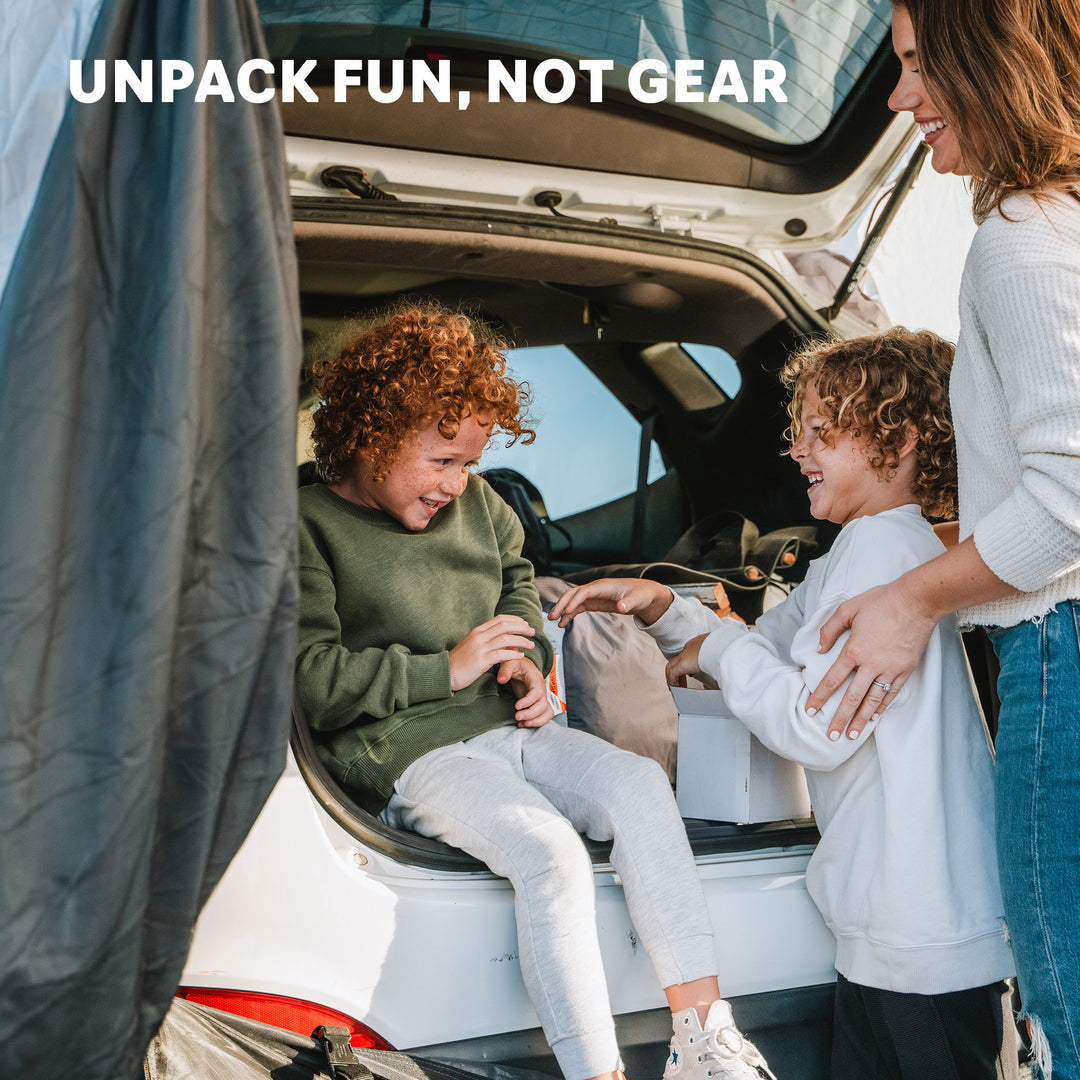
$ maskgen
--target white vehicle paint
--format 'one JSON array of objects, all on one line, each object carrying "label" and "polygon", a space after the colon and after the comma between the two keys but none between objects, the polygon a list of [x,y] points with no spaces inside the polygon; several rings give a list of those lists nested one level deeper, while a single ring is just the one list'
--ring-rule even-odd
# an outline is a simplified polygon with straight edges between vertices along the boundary
[{"label": "white vehicle paint", "polygon": [[[848,232],[909,150],[914,129],[908,118],[897,116],[862,164],[841,183],[826,191],[799,195],[510,161],[290,136],[286,140],[290,186],[293,196],[340,197],[341,190],[326,187],[320,176],[331,165],[361,168],[374,186],[408,203],[518,212],[550,222],[551,212],[533,202],[538,193],[554,190],[561,194],[558,211],[574,219],[597,223],[612,218],[619,226],[677,233],[757,251],[818,250]],[[783,226],[795,217],[807,225],[797,237],[789,234]]]},{"label": "white vehicle paint", "polygon": [[[511,886],[491,873],[440,873],[402,864],[359,844],[317,807],[290,754],[289,764],[248,838],[202,912],[181,984],[251,990],[296,997],[334,1008],[368,1025],[400,1050],[536,1028],[537,1020],[521,982]],[[722,991],[732,997],[832,982],[835,945],[805,889],[804,873],[811,847],[698,858],[698,864],[715,926]],[[661,1008],[665,1002],[649,961],[632,931],[617,875],[604,863],[595,869],[598,928],[615,1015]]]}]

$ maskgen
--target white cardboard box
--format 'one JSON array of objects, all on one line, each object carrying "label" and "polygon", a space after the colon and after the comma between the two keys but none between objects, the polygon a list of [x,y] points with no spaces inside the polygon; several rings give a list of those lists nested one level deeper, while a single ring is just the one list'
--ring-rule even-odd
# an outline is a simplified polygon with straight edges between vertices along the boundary
[{"label": "white cardboard box", "polygon": [[676,787],[676,800],[682,816],[744,824],[809,817],[810,802],[803,768],[772,753],[729,713],[720,690],[672,688],[671,692],[679,712]]}]

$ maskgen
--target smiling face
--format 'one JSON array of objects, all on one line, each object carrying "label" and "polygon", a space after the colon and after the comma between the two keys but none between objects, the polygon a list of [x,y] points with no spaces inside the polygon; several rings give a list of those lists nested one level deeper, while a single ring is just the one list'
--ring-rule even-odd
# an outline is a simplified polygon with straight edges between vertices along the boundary
[{"label": "smiling face", "polygon": [[892,38],[894,51],[900,60],[902,68],[899,80],[888,100],[889,107],[896,112],[911,112],[932,152],[931,164],[936,172],[968,175],[970,170],[966,167],[955,131],[945,120],[924,86],[917,59],[915,35],[910,15],[905,7],[894,5],[892,13]]},{"label": "smiling face", "polygon": [[375,481],[371,466],[362,453],[358,455],[355,471],[338,484],[331,485],[333,491],[360,505],[383,511],[410,531],[422,531],[437,512],[463,493],[471,471],[478,463],[492,429],[479,423],[475,413],[463,415],[456,437],[448,440],[439,431],[436,420],[406,435],[383,481]]},{"label": "smiling face", "polygon": [[789,452],[807,479],[811,513],[815,518],[845,525],[856,518],[877,513],[916,501],[911,486],[915,457],[909,452],[915,443],[904,449],[897,470],[883,473],[872,468],[870,462],[874,449],[866,436],[855,437],[849,430],[832,428],[828,444],[821,438],[821,428],[828,420],[815,386],[806,389],[800,416],[800,435]]}]

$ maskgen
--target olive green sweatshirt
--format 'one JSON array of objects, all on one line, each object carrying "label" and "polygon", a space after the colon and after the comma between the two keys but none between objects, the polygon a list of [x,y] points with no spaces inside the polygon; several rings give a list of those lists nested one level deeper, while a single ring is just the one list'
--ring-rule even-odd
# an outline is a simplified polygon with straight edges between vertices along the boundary
[{"label": "olive green sweatshirt", "polygon": [[553,649],[543,634],[542,610],[530,563],[520,555],[524,532],[515,514],[480,477],[471,477],[463,494],[438,512],[423,531],[411,532],[382,511],[359,506],[318,484],[300,489],[300,624],[296,676],[298,694],[327,768],[363,807],[376,815],[389,802],[394,782],[409,764],[429,751],[514,722],[515,698],[509,687],[498,685],[494,668],[463,690],[451,691],[449,653],[472,629],[500,613],[520,615],[536,629],[534,649],[525,653],[545,675],[552,665]]}]

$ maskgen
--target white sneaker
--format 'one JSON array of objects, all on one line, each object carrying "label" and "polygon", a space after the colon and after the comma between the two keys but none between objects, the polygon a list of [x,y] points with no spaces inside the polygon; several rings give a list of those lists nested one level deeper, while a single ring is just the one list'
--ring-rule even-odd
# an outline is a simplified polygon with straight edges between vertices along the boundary
[{"label": "white sneaker", "polygon": [[664,1080],[757,1080],[764,1077],[776,1080],[758,1049],[742,1036],[735,1024],[730,1006],[725,1000],[718,1000],[711,1005],[703,1030],[696,1009],[690,1008],[673,1014],[674,1033],[670,1046],[670,1053],[664,1072]]}]

